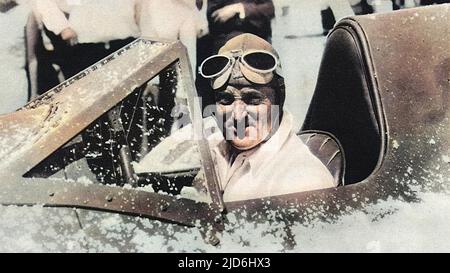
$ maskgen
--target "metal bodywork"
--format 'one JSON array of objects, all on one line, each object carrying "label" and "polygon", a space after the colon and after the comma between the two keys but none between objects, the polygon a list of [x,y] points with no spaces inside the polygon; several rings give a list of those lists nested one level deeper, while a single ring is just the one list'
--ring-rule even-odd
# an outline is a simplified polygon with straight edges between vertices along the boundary
[{"label": "metal bodywork", "polygon": [[204,162],[211,162],[207,144],[202,138],[201,110],[194,94],[194,87],[185,49],[179,42],[152,42],[142,39],[138,40],[85,70],[34,100],[16,112],[1,117],[0,135],[3,149],[0,155],[2,162],[0,170],[2,184],[0,194],[2,204],[61,206],[97,209],[156,218],[193,226],[200,220],[206,224],[221,225],[214,219],[219,216],[223,206],[218,196],[214,168],[205,164],[204,168],[212,203],[202,203],[148,192],[96,184],[90,185],[33,178],[22,178],[26,173],[61,147],[69,142],[97,118],[111,109],[131,93],[136,87],[140,86],[154,77],[163,69],[174,63],[178,63],[179,82],[189,95],[188,105],[192,116],[194,132]]},{"label": "metal bodywork", "polygon": [[[450,164],[443,157],[450,154],[449,65],[449,32],[448,23],[450,4],[432,7],[404,10],[391,13],[354,17],[341,20],[329,35],[315,93],[303,129],[325,131],[334,135],[341,141],[346,159],[346,186],[329,189],[229,203],[225,206],[226,211],[253,221],[274,221],[286,223],[286,233],[289,238],[289,223],[307,221],[310,215],[319,212],[315,217],[328,222],[348,212],[348,208],[362,209],[367,205],[390,197],[413,202],[416,198],[412,185],[425,190],[438,191],[449,188]],[[41,179],[32,179],[40,183],[27,182],[22,175],[68,141],[99,116],[110,109],[127,95],[134,86],[138,86],[174,61],[180,60],[182,71],[190,71],[179,43],[162,44],[161,51],[154,56],[132,55],[123,61],[142,65],[129,65],[130,70],[114,76],[113,85],[111,75],[101,67],[108,62],[114,67],[114,56],[109,57],[34,101],[15,113],[1,117],[0,140],[10,139],[15,129],[21,134],[23,126],[32,130],[13,146],[0,156],[2,163],[0,167],[0,203],[5,204],[16,204],[77,207],[144,216],[194,226],[197,220],[202,220],[202,225],[222,229],[221,216],[223,207],[207,145],[200,143],[202,157],[212,203],[201,203],[129,189],[117,189],[102,185],[59,184]],[[188,90],[189,104],[197,134],[201,134],[200,108],[194,96],[192,78],[184,74],[183,80]],[[346,112],[345,101],[361,96],[362,114]],[[352,141],[374,153],[358,155],[351,147]],[[118,56],[147,42],[140,40],[114,55]],[[97,107],[86,107],[86,101],[78,100],[80,90],[89,98],[88,102]],[[359,132],[367,130],[372,145],[366,145]],[[363,91],[347,86],[352,79],[361,83]],[[364,172],[358,172],[358,162],[369,157]],[[98,82],[87,81],[89,73],[98,73]],[[59,95],[73,97],[71,107],[66,107],[67,98]],[[44,131],[40,124],[55,124]],[[365,118],[370,128],[359,122]],[[353,60],[339,59],[343,56],[351,56]],[[84,89],[74,90],[76,86],[83,86]],[[351,68],[342,68],[343,63]],[[77,80],[77,85],[70,85]]]}]

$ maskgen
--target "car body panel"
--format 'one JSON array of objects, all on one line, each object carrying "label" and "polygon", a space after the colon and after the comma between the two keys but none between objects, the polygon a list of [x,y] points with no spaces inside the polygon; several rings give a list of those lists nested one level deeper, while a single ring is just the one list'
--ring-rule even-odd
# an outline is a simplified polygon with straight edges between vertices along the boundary
[{"label": "car body panel", "polygon": [[90,210],[59,207],[55,208],[36,206],[30,207],[0,206],[0,251],[5,252],[143,252],[168,252],[175,251],[173,246],[179,244],[178,250],[193,251],[203,251],[214,248],[204,238],[199,229],[177,224],[140,217]]}]

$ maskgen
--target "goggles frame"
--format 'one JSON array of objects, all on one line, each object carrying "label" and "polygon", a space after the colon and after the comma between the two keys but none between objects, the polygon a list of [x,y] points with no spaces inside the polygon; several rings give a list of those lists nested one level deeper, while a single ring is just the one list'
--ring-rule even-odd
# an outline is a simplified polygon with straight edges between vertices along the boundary
[{"label": "goggles frame", "polygon": [[[241,66],[242,65],[246,68],[255,73],[263,75],[266,75],[275,71],[280,67],[280,63],[278,57],[274,54],[266,50],[251,50],[243,52],[242,50],[235,50],[225,53],[227,54],[219,54],[213,55],[205,59],[201,64],[199,68],[199,74],[203,77],[207,79],[215,79],[221,76],[230,71],[234,66],[237,60]],[[269,55],[273,59],[274,63],[273,67],[266,69],[259,69],[252,66],[245,60],[245,56],[257,53],[261,53]],[[228,59],[228,61],[224,67],[221,70],[214,74],[204,74],[204,65],[213,59],[218,57],[222,57]],[[253,77],[247,77],[245,70],[241,69],[242,74],[249,80],[252,81],[251,78]],[[255,82],[261,84],[267,84],[272,78],[271,76],[269,81],[261,83],[262,82]]]}]

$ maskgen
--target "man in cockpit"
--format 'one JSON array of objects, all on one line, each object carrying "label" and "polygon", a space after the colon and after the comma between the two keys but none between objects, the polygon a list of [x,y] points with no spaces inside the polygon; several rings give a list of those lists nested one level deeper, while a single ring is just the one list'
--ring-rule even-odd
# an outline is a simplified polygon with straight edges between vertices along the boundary
[{"label": "man in cockpit", "polygon": [[229,202],[327,188],[335,186],[332,175],[319,159],[314,156],[293,130],[293,116],[284,109],[285,95],[285,86],[279,56],[273,47],[266,41],[252,34],[242,34],[230,40],[219,50],[218,54],[208,58],[200,65],[200,74],[205,78],[209,79],[215,96],[217,124],[221,130],[221,139],[213,144],[213,157],[220,184],[225,202]]}]

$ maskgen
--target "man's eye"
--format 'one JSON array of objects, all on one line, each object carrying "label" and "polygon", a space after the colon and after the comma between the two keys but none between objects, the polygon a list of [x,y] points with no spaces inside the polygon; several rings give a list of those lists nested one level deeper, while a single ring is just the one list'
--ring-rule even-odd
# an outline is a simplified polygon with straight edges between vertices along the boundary
[{"label": "man's eye", "polygon": [[233,100],[227,99],[221,99],[220,101],[219,99],[219,104],[226,105],[231,105],[233,102]]},{"label": "man's eye", "polygon": [[221,95],[219,95],[216,100],[219,104],[226,105],[231,105],[234,101],[234,96],[225,94]]},{"label": "man's eye", "polygon": [[260,105],[264,103],[265,101],[265,99],[264,98],[256,97],[252,97],[248,98],[245,98],[244,101],[247,105]]}]

